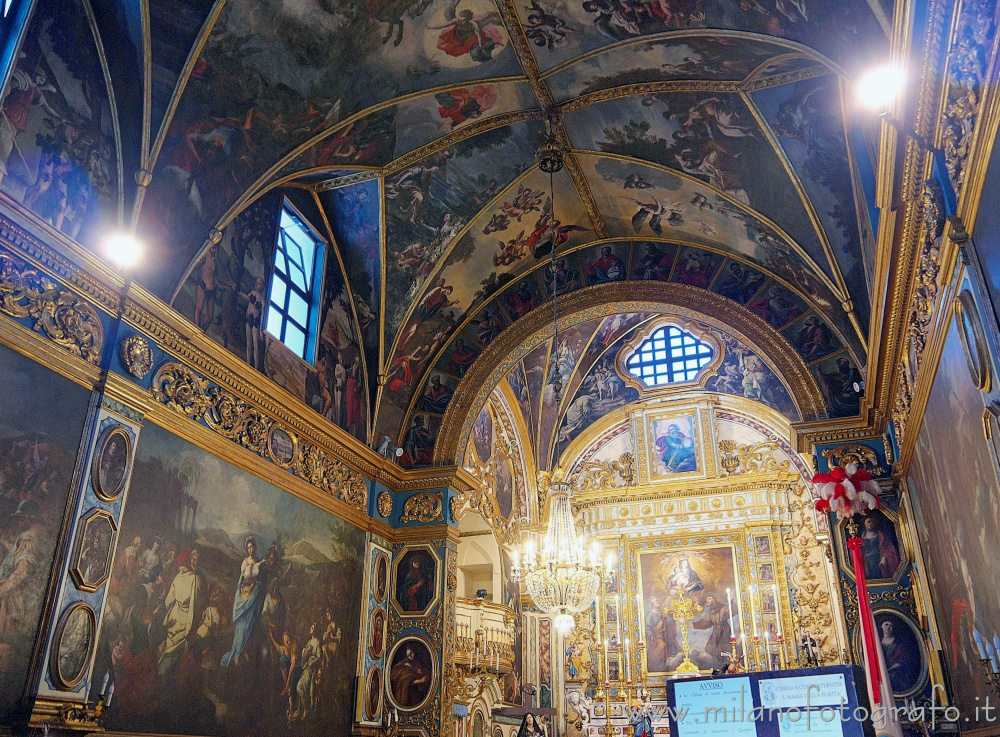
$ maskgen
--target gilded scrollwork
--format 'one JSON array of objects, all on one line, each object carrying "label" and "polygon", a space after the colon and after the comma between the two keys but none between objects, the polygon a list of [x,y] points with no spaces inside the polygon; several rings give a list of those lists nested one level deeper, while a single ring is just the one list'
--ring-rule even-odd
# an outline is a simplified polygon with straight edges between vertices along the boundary
[{"label": "gilded scrollwork", "polygon": [[777,442],[770,441],[748,444],[742,444],[730,439],[719,440],[720,460],[723,470],[723,476],[777,472],[786,472],[790,470],[792,464],[787,460],[779,460],[774,457],[774,452],[781,449]]},{"label": "gilded scrollwork", "polygon": [[822,451],[822,455],[828,462],[831,467],[843,467],[850,463],[867,470],[874,475],[881,475],[885,473],[885,469],[881,465],[875,451],[868,446],[857,443],[849,443]]},{"label": "gilded scrollwork", "polygon": [[[152,380],[151,393],[157,401],[192,419],[202,421],[215,432],[264,457],[268,457],[268,435],[276,427],[286,433],[297,443],[297,434],[245,401],[218,387],[211,387],[188,367],[176,362],[167,362],[158,368]],[[314,486],[357,509],[363,511],[367,510],[367,486],[363,477],[316,445],[305,443],[292,461],[289,470]]]},{"label": "gilded scrollwork", "polygon": [[387,491],[382,491],[377,498],[376,505],[378,513],[383,517],[386,518],[391,515],[393,508],[393,504],[392,495]]},{"label": "gilded scrollwork", "polygon": [[88,303],[63,288],[27,263],[7,253],[0,252],[0,311],[18,319],[29,318],[33,320],[32,329],[43,334],[55,343],[94,365],[100,364],[104,335],[104,329],[97,311]]},{"label": "gilded scrollwork", "polygon": [[948,69],[942,127],[942,145],[946,167],[955,192],[960,194],[964,185],[968,159],[981,106],[985,79],[990,61],[989,56],[995,31],[993,19],[994,4],[988,0],[967,0],[962,3],[951,47],[948,54]]},{"label": "gilded scrollwork", "polygon": [[423,523],[438,522],[444,522],[442,493],[437,492],[421,492],[410,497],[405,501],[400,519],[401,524],[416,521]]},{"label": "gilded scrollwork", "polygon": [[635,459],[632,453],[627,452],[620,455],[618,459],[610,461],[582,461],[577,492],[585,492],[595,490],[607,490],[625,487],[633,487],[636,483],[637,477],[635,467]]},{"label": "gilded scrollwork", "polygon": [[130,375],[137,379],[143,379],[151,369],[153,361],[153,353],[148,341],[142,335],[134,334],[121,341],[119,349],[121,361]]}]

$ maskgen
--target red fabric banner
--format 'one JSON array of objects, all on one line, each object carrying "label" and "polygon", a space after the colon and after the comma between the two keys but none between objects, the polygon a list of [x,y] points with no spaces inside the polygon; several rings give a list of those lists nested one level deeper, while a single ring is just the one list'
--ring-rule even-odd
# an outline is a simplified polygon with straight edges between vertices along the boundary
[{"label": "red fabric banner", "polygon": [[851,552],[856,581],[859,607],[859,615],[865,646],[865,652],[867,660],[867,672],[875,705],[881,705],[881,670],[879,664],[877,648],[881,646],[876,638],[866,582],[861,538],[855,535],[848,539],[847,544]]}]

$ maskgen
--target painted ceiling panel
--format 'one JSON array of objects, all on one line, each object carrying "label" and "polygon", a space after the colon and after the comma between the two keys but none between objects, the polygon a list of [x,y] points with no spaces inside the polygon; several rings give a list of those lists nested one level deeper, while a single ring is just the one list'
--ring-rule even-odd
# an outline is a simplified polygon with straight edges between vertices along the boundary
[{"label": "painted ceiling panel", "polygon": [[819,78],[759,91],[753,94],[753,99],[776,136],[788,161],[808,195],[827,235],[847,287],[859,310],[863,325],[867,329],[868,315],[868,293],[860,239],[859,217],[846,139],[839,79],[831,74]]},{"label": "painted ceiling panel", "polygon": [[869,5],[863,0],[818,3],[805,0],[746,0],[672,0],[634,5],[614,0],[533,0],[516,4],[521,23],[534,45],[532,49],[540,69],[547,70],[580,54],[628,39],[690,29],[719,29],[751,32],[788,39],[808,45],[836,61],[861,61],[857,57],[868,56],[873,42],[885,43],[885,36]]},{"label": "painted ceiling panel", "polygon": [[83,4],[78,0],[45,0],[37,5],[4,100],[4,140],[0,144],[0,189],[62,233],[95,251],[107,230],[117,228],[121,214],[121,192],[116,121],[107,90],[105,75]]},{"label": "painted ceiling panel", "polygon": [[[803,248],[828,277],[833,274],[815,228],[782,163],[753,115],[738,94],[708,93],[666,93],[613,100],[592,105],[566,114],[564,120],[575,148],[606,152],[651,162],[684,172],[756,210],[771,215],[778,226]],[[636,195],[644,193],[636,187]]]},{"label": "painted ceiling panel", "polygon": [[768,40],[725,35],[688,35],[673,34],[662,39],[625,41],[594,54],[575,59],[545,77],[546,84],[558,103],[584,95],[625,85],[676,80],[711,80],[740,82],[771,57],[799,50],[797,45],[784,46]]},{"label": "painted ceiling panel", "polygon": [[364,346],[370,386],[375,386],[380,364],[380,341],[379,318],[382,308],[382,270],[380,184],[379,180],[370,180],[318,194],[319,199],[324,208],[343,263],[348,288],[352,295]]},{"label": "painted ceiling panel", "polygon": [[[572,247],[594,237],[590,220],[565,169],[554,179],[555,207],[560,219],[553,220],[548,199],[549,177],[536,168],[514,183],[470,224],[464,235],[458,236],[448,252],[440,259],[444,264],[431,274],[419,299],[412,302],[412,309],[396,336],[386,372],[390,380],[381,402],[406,407],[422,373],[475,309],[520,274],[549,257],[553,243],[558,247]],[[401,380],[393,388],[392,379]]]},{"label": "painted ceiling panel", "polygon": [[451,242],[478,212],[501,195],[511,182],[534,165],[536,150],[542,139],[542,125],[538,122],[526,122],[493,130],[439,151],[388,177],[385,190],[387,275],[385,330],[386,344],[390,344],[403,321],[409,304],[422,291],[438,260],[447,253]]},{"label": "painted ceiling panel", "polygon": [[[211,19],[212,10],[217,4],[217,0],[157,0],[146,4],[149,14],[151,58],[152,62],[151,96],[152,102],[151,129],[153,138],[157,134],[165,117],[173,94],[185,65],[202,29]],[[125,3],[138,8],[141,3]]]}]

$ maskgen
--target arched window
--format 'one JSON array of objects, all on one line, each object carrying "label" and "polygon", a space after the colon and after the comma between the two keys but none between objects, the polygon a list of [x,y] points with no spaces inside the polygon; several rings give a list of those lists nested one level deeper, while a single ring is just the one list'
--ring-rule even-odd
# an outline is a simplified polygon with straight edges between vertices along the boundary
[{"label": "arched window", "polygon": [[286,201],[282,210],[275,252],[275,259],[268,296],[266,330],[298,356],[311,364],[316,342],[324,243],[299,213]]},{"label": "arched window", "polygon": [[714,354],[713,347],[673,324],[657,328],[644,342],[639,345],[625,361],[625,366],[628,372],[651,387],[693,380],[704,366],[712,361]]}]

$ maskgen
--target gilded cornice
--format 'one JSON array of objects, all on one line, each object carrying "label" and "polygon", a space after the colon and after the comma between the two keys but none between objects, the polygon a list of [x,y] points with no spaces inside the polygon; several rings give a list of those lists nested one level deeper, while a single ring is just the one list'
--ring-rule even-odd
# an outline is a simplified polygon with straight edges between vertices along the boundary
[{"label": "gilded cornice", "polygon": [[646,486],[607,490],[597,490],[586,492],[574,492],[573,505],[581,510],[605,506],[646,502],[676,501],[680,499],[707,497],[722,497],[735,494],[759,491],[791,491],[801,478],[796,471],[741,474],[735,477],[719,477],[695,481],[664,483]]},{"label": "gilded cornice", "polygon": [[[123,321],[149,338],[159,349],[198,373],[202,380],[222,387],[253,410],[266,414],[359,473],[397,492],[436,488],[470,489],[476,482],[464,469],[443,467],[413,471],[403,470],[394,461],[384,458],[318,414],[264,376],[251,370],[237,357],[204,335],[199,329],[145,289],[131,283],[123,313]],[[116,314],[125,280],[99,259],[0,194],[0,204],[9,206],[8,214],[25,223],[27,227],[0,215],[0,241],[16,255],[105,313]],[[0,340],[23,354],[49,366],[70,379],[85,386],[95,386],[100,376],[97,367],[12,321],[1,320]]]},{"label": "gilded cornice", "polygon": [[[789,343],[761,318],[747,309],[711,292],[677,283],[644,282],[605,284],[578,290],[561,300],[561,328],[588,319],[624,312],[661,312],[665,306],[687,311],[693,320],[702,316],[714,319],[747,337],[747,341],[774,364],[781,377],[789,387],[801,416],[811,418],[822,417],[826,412],[824,400],[815,379]],[[517,322],[492,342],[462,379],[446,412],[435,449],[434,463],[460,462],[475,417],[485,404],[491,391],[522,356],[526,352],[552,335],[552,308],[550,304],[539,308]]]}]

